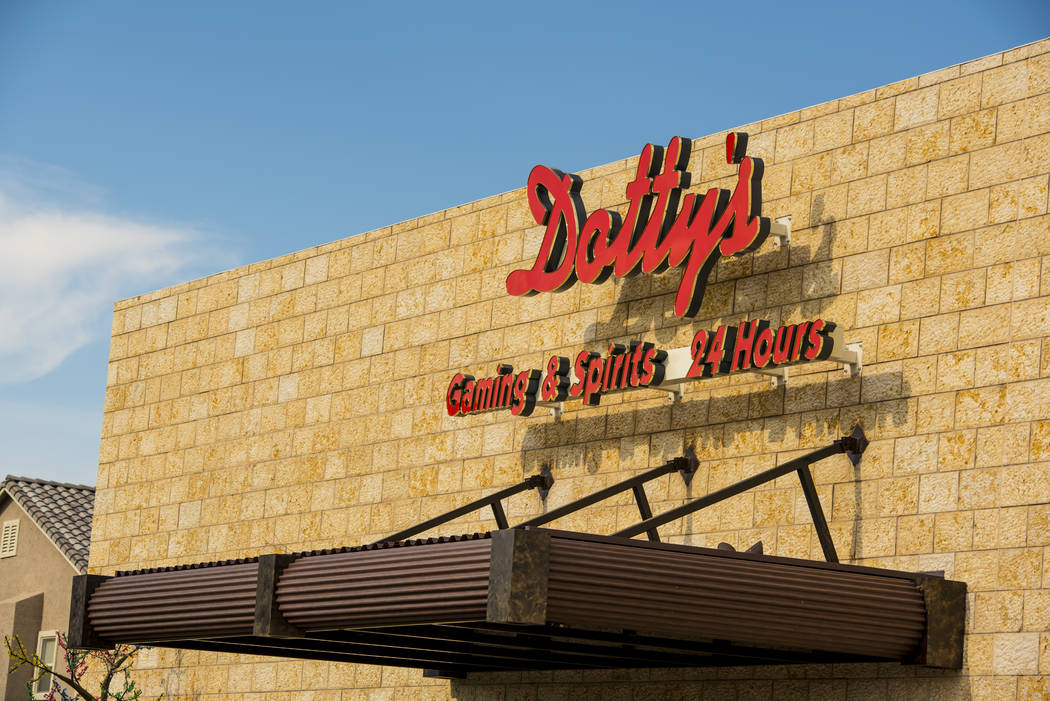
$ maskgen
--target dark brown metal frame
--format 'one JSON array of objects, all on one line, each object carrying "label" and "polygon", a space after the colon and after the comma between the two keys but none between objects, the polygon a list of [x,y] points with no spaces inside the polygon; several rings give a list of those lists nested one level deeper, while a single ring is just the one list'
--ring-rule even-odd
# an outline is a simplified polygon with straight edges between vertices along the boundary
[{"label": "dark brown metal frame", "polygon": [[[642,521],[619,531],[613,535],[632,537],[644,532],[651,542],[661,542],[657,527],[793,472],[797,473],[825,559],[830,562],[839,562],[838,557],[810,470],[810,465],[834,454],[846,453],[853,464],[857,465],[869,442],[859,424],[852,432],[828,445],[680,506],[654,516],[644,490],[644,483],[677,471],[688,485],[699,464],[697,456],[690,449],[685,455],[518,524],[516,528],[539,527],[628,490],[632,491]],[[502,499],[531,488],[538,488],[544,500],[554,481],[549,466],[538,475],[531,476],[522,482],[381,539],[378,543],[405,540],[486,506],[491,507],[499,530],[510,527],[501,503]]]},{"label": "dark brown metal frame", "polygon": [[861,456],[869,443],[861,427],[857,425],[849,435],[835,441],[829,445],[752,476],[690,502],[657,515],[643,518],[641,522],[617,531],[614,535],[625,537],[632,537],[643,532],[652,534],[657,527],[732,497],[792,472],[797,472],[823,553],[828,562],[839,562],[830,532],[809,467],[814,463],[835,454],[846,453],[854,466],[858,464]]},{"label": "dark brown metal frame", "polygon": [[[422,668],[428,676],[459,677],[474,671],[695,666],[892,660],[952,669],[961,666],[966,604],[966,584],[928,575],[838,564],[808,466],[843,451],[856,465],[868,442],[858,427],[848,437],[654,517],[642,490],[645,482],[677,470],[688,480],[699,465],[694,455],[681,457],[510,528],[499,500],[530,488],[548,489],[553,481],[548,471],[373,544],[336,550],[120,573],[115,577],[83,575],[74,579],[69,634],[71,647],[105,647],[117,641],[181,648]],[[791,472],[798,472],[828,562],[812,561],[659,543],[656,527]],[[642,521],[609,537],[553,530],[536,527],[630,489],[634,492]],[[489,534],[410,540],[403,539],[487,505],[492,506],[501,529]],[[651,543],[629,538],[645,531]]]},{"label": "dark brown metal frame", "polygon": [[461,516],[489,506],[492,510],[498,529],[509,529],[509,523],[502,505],[503,499],[533,488],[538,489],[541,499],[545,500],[554,482],[554,478],[547,466],[539,474],[530,476],[520,483],[496,492],[381,539],[377,543],[404,541]]},{"label": "dark brown metal frame", "polygon": [[[640,514],[643,519],[651,519],[652,513],[643,485],[650,481],[677,471],[688,485],[699,464],[698,459],[691,450],[685,456],[673,459],[662,465],[581,498],[516,525],[516,528],[535,527],[543,525],[628,490],[632,490]],[[546,465],[539,474],[528,477],[523,482],[492,494],[381,539],[377,543],[394,542],[410,538],[469,513],[490,505],[499,530],[510,527],[501,503],[502,499],[532,488],[540,490],[541,498],[545,499],[555,479]],[[659,535],[655,527],[646,530],[649,540],[659,542]]]},{"label": "dark brown metal frame", "polygon": [[[628,490],[632,491],[642,519],[651,519],[652,513],[643,485],[652,480],[677,471],[688,485],[699,464],[698,459],[691,450],[685,456],[673,459],[662,465],[620,482],[597,491],[560,507],[518,524],[516,528],[538,527]],[[650,541],[659,543],[660,539],[656,527],[641,529],[647,533]]]},{"label": "dark brown metal frame", "polygon": [[[257,561],[128,573],[113,578],[88,575],[75,578],[69,642],[72,647],[105,647],[119,641],[168,647],[422,668],[442,677],[497,670],[574,669],[887,661],[956,668],[961,664],[965,611],[965,584],[922,574],[541,529],[505,529],[491,534],[367,546],[339,551],[260,557]],[[462,595],[465,586],[475,593],[463,615],[449,614],[446,599]],[[412,580],[428,582],[425,596]],[[384,573],[379,581],[367,571]]]}]

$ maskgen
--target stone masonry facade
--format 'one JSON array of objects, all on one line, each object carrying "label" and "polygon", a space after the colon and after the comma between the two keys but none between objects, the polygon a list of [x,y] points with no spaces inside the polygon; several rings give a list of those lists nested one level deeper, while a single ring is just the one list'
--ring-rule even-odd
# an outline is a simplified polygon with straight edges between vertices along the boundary
[{"label": "stone masonry facade", "polygon": [[[136,674],[148,693],[174,699],[518,700],[781,699],[1046,699],[1050,692],[1050,39],[738,128],[751,134],[749,154],[765,159],[763,215],[793,217],[792,244],[719,262],[698,316],[680,320],[671,311],[681,269],[522,298],[506,294],[507,273],[531,266],[544,232],[530,217],[523,189],[120,302],[114,312],[90,561],[94,573],[366,543],[551,467],[556,480],[545,507],[533,490],[508,501],[512,524],[695,449],[702,465],[688,489],[676,474],[647,484],[648,497],[656,513],[825,444],[861,424],[872,442],[858,468],[839,455],[812,468],[838,552],[845,562],[914,571],[942,571],[969,586],[965,667],[959,672],[887,664],[481,675],[461,682],[426,679],[416,670],[151,649]],[[794,368],[787,387],[772,388],[767,377],[743,374],[691,383],[678,403],[653,389],[606,396],[596,408],[569,401],[560,420],[540,409],[528,419],[501,412],[449,418],[444,407],[446,387],[456,371],[490,377],[497,362],[542,369],[548,356],[640,339],[668,348],[689,345],[695,330],[755,318],[790,324],[820,316],[844,326],[846,341],[863,343],[864,373],[851,379],[830,362]],[[791,475],[661,528],[665,540],[705,546],[763,544],[769,554],[819,559],[822,555],[797,478]],[[585,206],[623,209],[636,158],[581,171]],[[639,520],[630,492],[553,523],[553,527],[608,534]],[[733,184],[722,132],[692,142],[693,192]],[[488,510],[444,527],[441,535],[495,528]]]}]

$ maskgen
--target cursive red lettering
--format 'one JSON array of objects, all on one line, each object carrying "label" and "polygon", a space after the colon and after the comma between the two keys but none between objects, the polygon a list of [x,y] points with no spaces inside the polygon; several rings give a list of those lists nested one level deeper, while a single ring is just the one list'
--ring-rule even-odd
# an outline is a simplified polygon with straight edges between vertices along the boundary
[{"label": "cursive red lettering", "polygon": [[567,289],[575,282],[575,261],[579,230],[579,222],[584,220],[582,203],[578,194],[581,184],[578,177],[543,166],[536,166],[530,173],[527,190],[528,203],[532,214],[537,223],[547,226],[534,266],[528,270],[516,270],[510,273],[506,282],[508,292],[515,296]]},{"label": "cursive red lettering", "polygon": [[[640,155],[634,179],[626,186],[627,211],[622,221],[614,211],[597,209],[586,217],[579,193],[580,179],[543,166],[532,169],[527,190],[528,203],[534,219],[547,228],[532,268],[512,271],[505,282],[512,296],[564,290],[575,282],[600,283],[611,273],[621,277],[640,272],[652,273],[685,263],[686,267],[673,304],[676,316],[696,316],[702,302],[707,279],[718,257],[742,254],[757,249],[769,233],[769,219],[760,216],[763,161],[746,156],[747,134],[731,133],[727,138],[726,159],[738,166],[736,182],[732,191],[715,188],[700,196],[692,192],[681,197],[681,188],[688,186],[689,140],[674,136],[665,151],[648,143]],[[675,212],[680,198],[682,207]]]}]

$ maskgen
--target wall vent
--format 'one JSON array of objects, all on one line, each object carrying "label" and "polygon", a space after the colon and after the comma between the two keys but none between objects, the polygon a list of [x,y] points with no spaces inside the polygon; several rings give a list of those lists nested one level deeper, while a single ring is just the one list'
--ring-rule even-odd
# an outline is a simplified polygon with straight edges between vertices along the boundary
[{"label": "wall vent", "polygon": [[3,523],[0,533],[0,558],[16,556],[19,520],[10,520]]}]

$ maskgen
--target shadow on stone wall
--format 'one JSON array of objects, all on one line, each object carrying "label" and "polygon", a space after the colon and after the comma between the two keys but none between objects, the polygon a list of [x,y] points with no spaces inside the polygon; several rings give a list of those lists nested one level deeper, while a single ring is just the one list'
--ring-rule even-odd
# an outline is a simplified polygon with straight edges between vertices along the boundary
[{"label": "shadow on stone wall", "polygon": [[[621,469],[641,470],[681,455],[690,448],[701,459],[737,463],[714,478],[702,468],[688,488],[672,477],[666,498],[681,503],[775,465],[777,453],[799,453],[825,445],[849,432],[855,423],[861,425],[873,441],[914,433],[915,412],[911,387],[899,364],[887,364],[885,368],[869,367],[861,377],[848,377],[836,372],[799,375],[780,388],[757,382],[743,387],[722,378],[687,384],[684,398],[673,404],[652,390],[638,390],[651,400],[622,404],[616,396],[607,397],[608,411],[581,416],[573,411],[559,419],[530,423],[521,442],[523,475],[534,474],[549,466],[556,480],[597,474],[617,450]],[[663,327],[654,315],[646,329],[633,324],[632,304],[652,299],[669,312],[677,278],[673,269],[658,276],[640,276],[619,281],[619,296],[609,321],[590,328],[587,337],[596,339],[580,346],[599,349],[606,343],[654,336],[663,347],[689,344],[695,325],[683,324],[676,318]],[[815,276],[832,278],[835,291],[841,288],[830,256],[837,229],[837,220],[825,214],[824,195],[816,196],[810,214],[809,227],[819,227],[820,238],[807,246],[801,240],[791,249],[792,265],[816,265]],[[861,515],[876,505],[865,505],[861,479],[884,476],[882,465],[871,467],[879,450],[877,444],[852,472],[833,481],[853,481],[853,504],[851,541],[839,556],[854,560],[862,545]],[[820,299],[800,300],[776,306],[784,317],[810,318],[822,313],[834,300],[834,295]],[[786,268],[784,249],[756,255],[747,268],[768,271]],[[554,504],[562,504],[609,483],[597,480],[582,493],[555,497]],[[686,517],[685,533],[695,533],[695,514]],[[821,472],[827,465],[817,464],[813,469],[818,486],[822,483]],[[836,520],[830,503],[823,504],[830,522]],[[667,293],[650,299],[654,286]],[[866,360],[870,365],[875,348],[869,348]],[[732,279],[715,285],[735,285]],[[723,318],[745,317],[745,312]]]},{"label": "shadow on stone wall", "polygon": [[[913,434],[916,417],[911,385],[898,364],[871,368],[875,349],[870,347],[864,376],[851,378],[834,372],[800,376],[779,389],[758,382],[742,388],[721,378],[688,386],[683,400],[672,404],[652,391],[641,390],[653,400],[623,404],[612,396],[607,411],[581,416],[572,411],[561,419],[530,423],[522,440],[522,473],[533,474],[548,466],[557,479],[596,476],[618,450],[621,469],[640,471],[694,449],[700,459],[738,465],[718,479],[702,468],[687,489],[673,474],[667,496],[679,504],[776,464],[776,454],[797,454],[831,443],[859,423],[874,442],[858,467],[830,467],[819,462],[812,469],[819,486],[822,470],[837,469],[836,483],[852,481],[851,543],[841,559],[855,559],[863,537],[861,519],[875,504],[865,505],[861,480],[885,476],[892,467],[878,445],[892,446],[893,436]],[[961,673],[887,663],[734,668],[480,674],[450,683],[453,696],[460,701],[560,700],[631,701],[638,699],[692,699],[935,698],[970,699],[969,679]],[[671,269],[659,276],[640,276],[618,281],[615,308],[587,330],[587,348],[601,349],[604,344],[646,337],[665,347],[689,344],[695,325],[682,324],[670,311],[681,273]],[[741,311],[696,317],[734,319],[771,307],[779,318],[823,315],[842,286],[830,253],[837,233],[837,220],[826,215],[823,195],[816,196],[810,214],[808,227],[820,227],[819,241],[757,254],[747,263],[735,262],[737,269],[711,285],[711,309],[751,273],[786,269],[789,253],[792,266],[807,265],[816,279],[826,278],[834,290],[823,298],[754,306]],[[615,480],[594,479],[586,494]],[[835,519],[829,502],[824,511],[834,526]],[[696,530],[690,519],[682,530],[688,534]],[[583,494],[558,498],[559,505]]]}]

